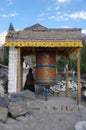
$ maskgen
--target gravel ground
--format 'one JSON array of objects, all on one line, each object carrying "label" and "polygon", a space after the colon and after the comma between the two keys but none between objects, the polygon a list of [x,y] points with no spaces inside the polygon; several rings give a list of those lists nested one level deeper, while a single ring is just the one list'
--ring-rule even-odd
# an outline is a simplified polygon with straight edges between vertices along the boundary
[{"label": "gravel ground", "polygon": [[[60,96],[53,95],[55,96],[49,96],[47,101],[46,102],[43,95],[36,95],[36,99],[34,100],[28,100],[28,101],[30,104],[29,113],[24,116],[18,117],[16,120],[11,118],[8,118],[7,122],[3,124],[3,123],[0,122],[0,130],[74,130],[75,128],[76,123],[79,121],[86,121],[86,103],[85,101],[81,101],[80,105],[78,107],[77,102],[77,92],[72,92],[74,93],[71,93],[70,97],[66,98],[64,95],[66,94],[58,95]],[[74,109],[71,109],[72,108]]]}]

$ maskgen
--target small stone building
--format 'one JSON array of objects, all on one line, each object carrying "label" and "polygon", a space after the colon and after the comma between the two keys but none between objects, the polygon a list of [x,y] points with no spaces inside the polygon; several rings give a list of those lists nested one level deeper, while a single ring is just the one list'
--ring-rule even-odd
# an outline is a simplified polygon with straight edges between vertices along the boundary
[{"label": "small stone building", "polygon": [[19,92],[21,91],[23,86],[22,85],[23,75],[22,77],[23,69],[23,57],[26,56],[34,54],[35,56],[38,52],[40,54],[43,52],[48,53],[46,52],[51,52],[57,54],[55,55],[60,55],[66,57],[66,96],[68,96],[68,57],[75,53],[77,54],[77,63],[78,87],[78,104],[80,101],[80,63],[80,48],[83,47],[81,37],[81,29],[77,28],[66,28],[68,29],[60,28],[61,29],[55,28],[47,28],[39,24],[35,24],[35,25],[28,27],[23,30],[17,31],[9,31],[6,37],[6,41],[4,45],[9,46],[9,66],[8,85],[8,93],[15,92]]}]

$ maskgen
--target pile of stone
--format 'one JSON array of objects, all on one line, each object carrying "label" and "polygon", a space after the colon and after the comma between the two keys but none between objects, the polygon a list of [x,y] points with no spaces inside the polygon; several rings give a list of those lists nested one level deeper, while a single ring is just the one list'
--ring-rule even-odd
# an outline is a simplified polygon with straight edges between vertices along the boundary
[{"label": "pile of stone", "polygon": [[6,93],[7,95],[8,91],[8,81],[3,79],[0,79],[0,94],[2,94]]},{"label": "pile of stone", "polygon": [[8,92],[8,67],[0,64],[0,94],[3,94]]},{"label": "pile of stone", "polygon": [[[66,90],[66,81],[62,80],[61,81],[57,81],[59,82],[55,85],[50,87],[50,94],[60,94],[61,92],[65,92]],[[77,91],[77,83],[74,81],[68,81],[68,87],[69,91],[73,92],[71,91]]]},{"label": "pile of stone", "polygon": [[29,111],[29,107],[30,107],[28,102],[28,98],[30,100],[34,100],[35,98],[35,94],[32,92],[28,90],[24,90],[26,91],[22,91],[22,92],[18,94],[16,93],[10,94],[7,96],[6,94],[2,95],[0,95],[0,121],[5,123],[7,120],[7,118],[11,117],[11,118],[15,119],[28,113]]},{"label": "pile of stone", "polygon": [[82,98],[86,98],[86,74],[83,74],[81,77],[82,90]]}]

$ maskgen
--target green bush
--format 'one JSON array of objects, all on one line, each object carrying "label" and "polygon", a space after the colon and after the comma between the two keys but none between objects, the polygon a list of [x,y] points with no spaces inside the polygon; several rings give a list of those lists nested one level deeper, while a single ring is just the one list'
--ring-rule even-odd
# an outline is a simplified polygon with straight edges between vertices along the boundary
[{"label": "green bush", "polygon": [[81,64],[81,74],[86,73],[86,65],[85,64]]},{"label": "green bush", "polygon": [[60,72],[63,72],[65,67],[65,58],[63,57],[59,57],[61,58],[57,59],[56,66],[57,66],[57,70]]}]

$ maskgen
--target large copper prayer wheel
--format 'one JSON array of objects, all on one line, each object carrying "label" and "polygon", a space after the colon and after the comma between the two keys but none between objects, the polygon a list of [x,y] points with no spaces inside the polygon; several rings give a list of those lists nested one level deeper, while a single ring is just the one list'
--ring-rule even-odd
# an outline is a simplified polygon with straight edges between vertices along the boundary
[{"label": "large copper prayer wheel", "polygon": [[52,84],[56,82],[56,65],[55,67],[56,61],[55,54],[53,53],[44,53],[40,54],[37,54],[36,57],[36,83],[43,84]]}]

